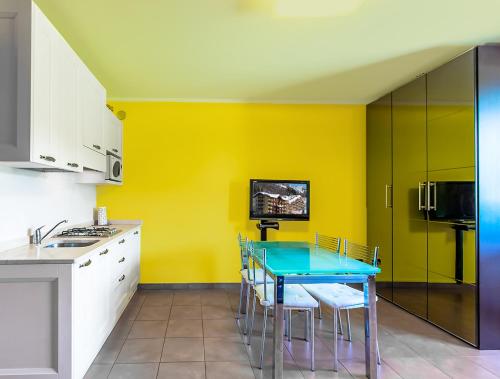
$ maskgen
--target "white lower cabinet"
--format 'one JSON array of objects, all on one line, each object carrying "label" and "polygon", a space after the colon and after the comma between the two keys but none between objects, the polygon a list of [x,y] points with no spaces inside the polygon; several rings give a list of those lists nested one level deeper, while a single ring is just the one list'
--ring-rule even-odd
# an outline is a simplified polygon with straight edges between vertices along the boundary
[{"label": "white lower cabinet", "polygon": [[108,245],[96,251],[73,265],[73,358],[73,378],[83,378],[98,352],[123,312],[136,289],[139,279],[140,253],[140,229],[137,228],[116,239]]}]

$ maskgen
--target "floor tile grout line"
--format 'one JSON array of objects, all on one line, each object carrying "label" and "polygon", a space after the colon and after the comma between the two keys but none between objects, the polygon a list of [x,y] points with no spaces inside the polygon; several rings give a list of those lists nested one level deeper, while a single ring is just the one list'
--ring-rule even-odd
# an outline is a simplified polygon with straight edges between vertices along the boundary
[{"label": "floor tile grout line", "polygon": [[[497,377],[499,377],[499,375],[495,373],[486,367],[482,365],[481,364],[469,359],[467,359],[471,357],[469,357],[463,356],[458,358],[469,360],[472,364],[481,368],[488,372]],[[431,357],[420,357],[430,364],[434,366],[443,372],[444,372],[445,375],[450,376],[445,372],[434,362],[429,358]]]},{"label": "floor tile grout line", "polygon": [[[124,347],[130,333],[132,329],[132,327],[131,327],[122,345],[118,354],[114,360],[111,369],[108,374],[107,377],[108,379],[112,371],[115,366],[116,362]],[[145,300],[145,298],[142,304],[141,303],[140,309],[142,309],[143,304]],[[135,317],[132,321],[132,326],[135,321]],[[124,311],[120,317],[120,319],[125,311],[125,310]],[[137,291],[136,292],[137,294]],[[134,295],[135,297],[135,294]],[[139,311],[140,313],[140,310]],[[136,316],[137,318],[137,315]],[[109,339],[109,336],[108,337]]]}]

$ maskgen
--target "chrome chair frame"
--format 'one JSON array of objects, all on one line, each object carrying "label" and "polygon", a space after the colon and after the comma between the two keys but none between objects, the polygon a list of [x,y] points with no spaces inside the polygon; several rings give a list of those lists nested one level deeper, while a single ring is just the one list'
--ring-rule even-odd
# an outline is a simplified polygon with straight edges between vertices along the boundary
[{"label": "chrome chair frame", "polygon": [[[344,257],[350,257],[372,265],[376,267],[378,266],[379,258],[378,260],[379,247],[377,246],[372,249],[370,247],[350,242],[345,239],[344,242]],[[337,371],[338,365],[338,348],[337,344],[338,334],[338,325],[341,325],[340,310],[346,310],[347,332],[347,341],[352,341],[349,309],[364,308],[364,303],[362,303],[347,307],[333,307],[333,317],[334,351],[334,371]],[[376,348],[377,362],[380,366],[381,362],[378,341],[378,336],[377,339]],[[318,238],[318,234],[316,234],[316,245],[321,246]],[[338,252],[340,255],[340,237],[338,240]],[[311,294],[314,297],[319,301],[318,296]]]},{"label": "chrome chair frame", "polygon": [[[314,318],[314,311],[315,307],[289,307],[285,306],[285,319],[286,317],[285,327],[289,342],[291,339],[291,315],[292,311],[305,311],[306,315],[305,322],[306,326],[304,339],[307,341],[311,341],[311,349],[310,353],[311,365],[311,371],[315,371],[315,365]],[[259,368],[263,369],[263,362],[267,322],[268,310],[274,308],[273,304],[269,302],[269,304],[263,305],[263,322],[261,338],[261,342],[259,360]],[[256,298],[259,297],[254,287],[251,319],[250,324],[250,330],[247,336],[247,344],[250,345],[252,336],[255,316]],[[252,262],[252,267],[255,276],[255,259],[252,258],[254,250],[252,241],[250,241],[248,248],[248,254],[249,258]],[[266,260],[267,259],[265,247],[263,250],[262,263],[262,267],[266,276],[267,276]],[[264,290],[264,299],[260,299],[266,303],[268,302],[267,295],[267,283],[265,280],[263,284]]]},{"label": "chrome chair frame", "polygon": [[[329,250],[335,253],[340,254],[341,242],[341,237],[333,237],[320,234],[317,231],[315,234],[315,245],[322,248]],[[342,320],[340,310],[338,310],[338,314],[337,316],[339,320],[339,333],[343,336],[343,331]],[[318,318],[322,320],[322,315],[321,302],[319,299],[315,299],[319,302],[318,313]]]},{"label": "chrome chair frame", "polygon": [[[250,270],[248,252],[249,241],[247,237],[243,240],[240,232],[238,235],[238,242],[240,249],[241,268],[240,273],[246,271],[246,278],[242,275],[240,286],[240,293],[237,317],[238,326],[242,327],[240,323],[242,315],[241,308],[242,310],[243,295],[244,287],[246,290],[246,302],[244,310],[245,310],[245,320],[243,330],[243,334],[248,335],[250,326],[249,321],[249,313],[250,299],[252,292],[251,290],[255,285],[260,284],[260,280],[258,276],[256,276],[255,270]],[[267,280],[271,281],[264,273],[263,278]]]},{"label": "chrome chair frame", "polygon": [[[242,313],[241,310],[243,298],[243,293],[245,285],[247,287],[247,291],[245,313],[245,327],[244,331],[246,332],[248,321],[248,314],[249,298],[250,286],[246,285],[246,281],[242,275],[240,286],[240,290],[238,310],[237,317],[238,323],[240,322]],[[243,240],[241,233],[238,233],[238,243],[240,250],[240,258],[241,266],[240,271],[247,269],[248,263],[248,257],[246,253],[248,248],[248,239],[247,237]]]}]

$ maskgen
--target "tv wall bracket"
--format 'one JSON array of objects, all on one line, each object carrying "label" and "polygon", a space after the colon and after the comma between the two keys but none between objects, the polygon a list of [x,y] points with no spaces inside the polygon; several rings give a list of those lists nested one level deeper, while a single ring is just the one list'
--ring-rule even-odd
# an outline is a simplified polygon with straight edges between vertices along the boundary
[{"label": "tv wall bracket", "polygon": [[261,220],[256,226],[260,230],[261,236],[261,241],[267,241],[267,229],[272,229],[279,230],[279,223],[276,221]]}]

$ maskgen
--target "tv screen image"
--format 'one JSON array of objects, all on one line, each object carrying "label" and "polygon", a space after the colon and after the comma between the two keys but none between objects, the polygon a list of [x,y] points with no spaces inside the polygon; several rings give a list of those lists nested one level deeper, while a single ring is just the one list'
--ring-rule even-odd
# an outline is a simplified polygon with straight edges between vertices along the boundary
[{"label": "tv screen image", "polygon": [[283,180],[260,180],[252,179],[250,182],[250,219],[307,220],[309,219],[310,186],[309,181]]}]

